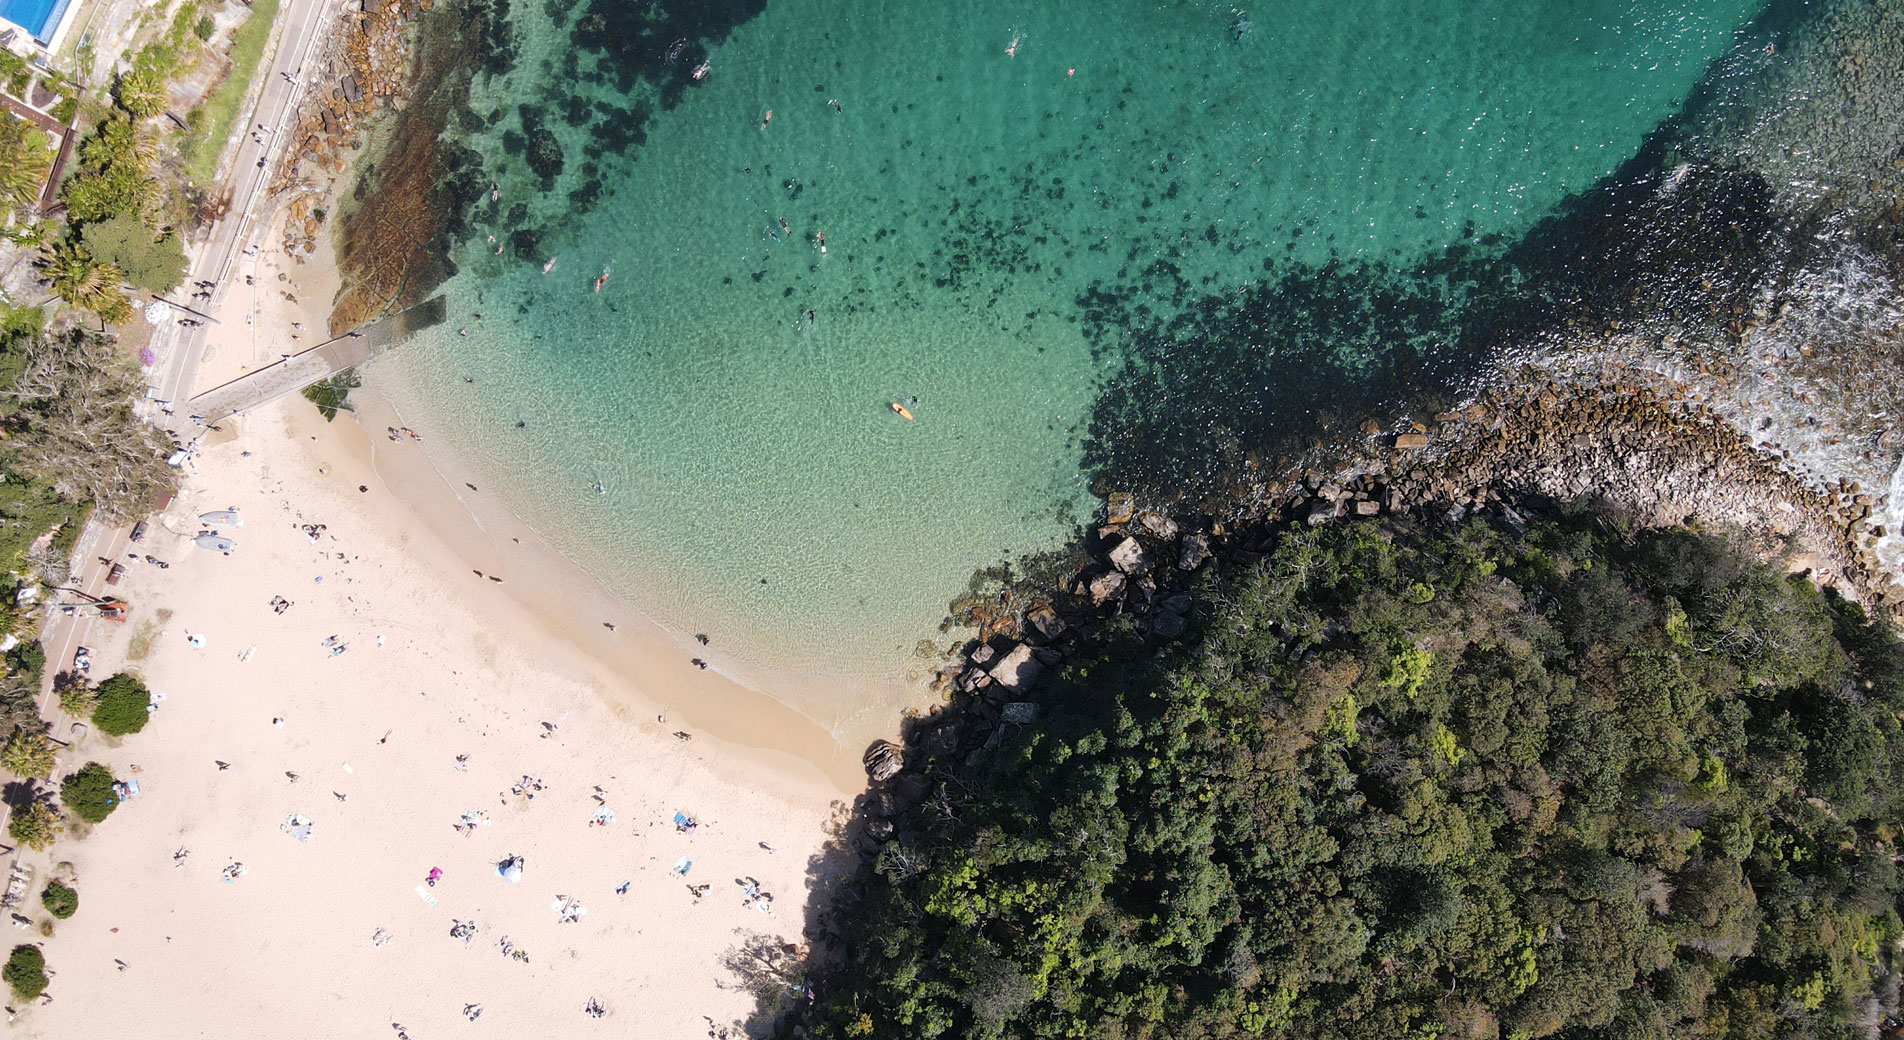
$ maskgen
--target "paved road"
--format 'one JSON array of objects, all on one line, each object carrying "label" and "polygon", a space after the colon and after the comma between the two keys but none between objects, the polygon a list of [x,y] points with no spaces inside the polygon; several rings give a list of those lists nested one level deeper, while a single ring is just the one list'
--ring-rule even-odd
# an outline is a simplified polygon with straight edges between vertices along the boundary
[{"label": "paved road", "polygon": [[[285,76],[301,77],[333,22],[331,0],[290,0],[280,13],[285,23],[250,121],[237,129],[244,134],[230,168],[230,204],[224,217],[215,223],[191,267],[187,283],[206,280],[218,282],[210,310],[224,297],[240,252],[265,230],[263,189],[288,146],[286,127],[304,87],[288,82]],[[162,356],[162,365],[155,378],[158,399],[176,405],[192,395],[205,340],[204,328],[184,329],[170,322],[155,330],[153,350]],[[263,148],[252,142],[248,134],[261,123],[274,129]],[[256,162],[261,157],[268,161],[262,169]]]}]

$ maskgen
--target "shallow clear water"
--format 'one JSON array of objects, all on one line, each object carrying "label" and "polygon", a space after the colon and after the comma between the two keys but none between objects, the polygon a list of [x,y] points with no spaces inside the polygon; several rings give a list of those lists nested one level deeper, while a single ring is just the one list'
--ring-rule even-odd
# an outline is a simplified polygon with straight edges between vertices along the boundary
[{"label": "shallow clear water", "polygon": [[[458,251],[449,320],[383,361],[376,380],[427,431],[454,442],[486,481],[558,546],[664,622],[720,634],[716,645],[749,661],[864,680],[903,676],[973,569],[1053,545],[1089,515],[1080,444],[1100,384],[1119,356],[1117,337],[1083,318],[1082,294],[1113,285],[1137,313],[1164,319],[1258,284],[1271,266],[1362,259],[1404,267],[1459,241],[1492,250],[1622,163],[1736,40],[1755,3],[1302,0],[1247,12],[1220,3],[926,4],[774,0],[705,51],[711,69],[667,107],[647,82],[624,94],[569,34],[590,8],[516,3],[510,11],[518,55],[512,71],[478,85],[471,108],[490,124],[465,135],[500,192],[474,212],[478,235]],[[544,188],[524,157],[524,114],[561,143],[565,169]],[[797,705],[829,725],[846,705]],[[638,146],[613,139],[633,124],[645,134]]]}]

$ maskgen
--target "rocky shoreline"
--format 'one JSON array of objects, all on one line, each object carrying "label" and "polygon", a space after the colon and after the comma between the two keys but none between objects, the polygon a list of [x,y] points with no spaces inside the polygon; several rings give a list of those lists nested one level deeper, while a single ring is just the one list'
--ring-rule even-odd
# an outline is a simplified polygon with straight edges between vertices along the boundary
[{"label": "rocky shoreline", "polygon": [[[1791,470],[1783,453],[1755,445],[1692,392],[1661,393],[1632,383],[1601,385],[1557,380],[1551,371],[1528,367],[1503,389],[1482,394],[1465,408],[1390,431],[1372,419],[1362,427],[1362,442],[1259,485],[1261,493],[1228,517],[1166,515],[1118,492],[1108,495],[1097,525],[1031,576],[961,601],[949,623],[974,627],[979,634],[939,670],[933,684],[945,703],[909,721],[902,743],[878,741],[864,755],[870,783],[840,841],[867,871],[898,847],[895,820],[929,794],[939,763],[961,762],[997,745],[1009,726],[1037,721],[1039,681],[1121,617],[1138,619],[1137,638],[1158,645],[1180,638],[1198,625],[1198,583],[1204,572],[1249,565],[1290,528],[1404,515],[1448,523],[1479,516],[1514,529],[1564,503],[1585,500],[1598,510],[1644,527],[1695,524],[1734,531],[1758,552],[1881,614],[1904,619],[1904,581],[1885,569],[1874,548],[1890,534],[1878,516],[1885,497],[1848,480],[1811,482]],[[812,934],[817,951],[828,943],[824,922]],[[1127,620],[1116,629],[1120,638],[1132,638]]]}]

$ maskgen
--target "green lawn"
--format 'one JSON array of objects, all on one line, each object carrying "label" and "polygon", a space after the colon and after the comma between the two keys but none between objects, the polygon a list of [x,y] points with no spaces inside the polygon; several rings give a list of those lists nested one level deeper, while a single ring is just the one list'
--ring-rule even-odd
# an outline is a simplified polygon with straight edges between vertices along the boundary
[{"label": "green lawn", "polygon": [[235,32],[231,52],[232,71],[212,92],[200,106],[195,117],[197,129],[180,142],[180,152],[191,180],[201,186],[208,186],[214,178],[221,150],[235,120],[251,80],[260,70],[260,60],[279,5],[279,0],[257,0],[249,17]]}]

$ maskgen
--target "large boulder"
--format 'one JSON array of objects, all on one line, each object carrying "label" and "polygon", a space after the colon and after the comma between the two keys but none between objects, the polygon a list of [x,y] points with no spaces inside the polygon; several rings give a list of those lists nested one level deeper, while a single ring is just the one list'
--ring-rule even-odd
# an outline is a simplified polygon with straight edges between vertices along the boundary
[{"label": "large boulder", "polygon": [[886,740],[878,740],[871,745],[863,756],[863,763],[870,778],[876,782],[883,782],[898,774],[904,766],[903,749],[898,745]]},{"label": "large boulder", "polygon": [[1128,574],[1142,574],[1148,572],[1151,565],[1147,555],[1141,544],[1134,538],[1127,538],[1110,552],[1109,560],[1119,570]]},{"label": "large boulder", "polygon": [[1036,658],[1034,648],[1027,644],[1019,644],[1001,658],[990,670],[988,674],[1002,688],[1012,691],[1024,690],[1035,684],[1042,673],[1043,667]]},{"label": "large boulder", "polygon": [[1100,606],[1121,598],[1129,582],[1122,572],[1113,570],[1100,575],[1091,581],[1088,587],[1093,603]]},{"label": "large boulder", "polygon": [[1160,540],[1168,540],[1175,537],[1179,531],[1178,525],[1173,519],[1161,513],[1147,511],[1141,515],[1139,519],[1142,525],[1147,531]]},{"label": "large boulder", "polygon": [[1151,618],[1151,628],[1158,635],[1167,639],[1175,639],[1184,632],[1187,624],[1184,618],[1179,614],[1167,611],[1160,611]]}]

